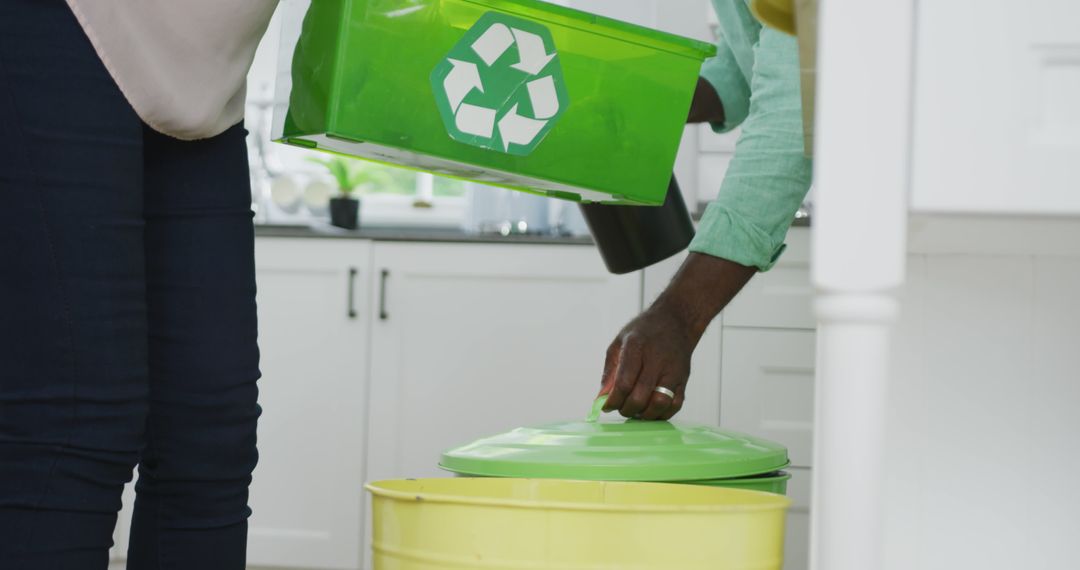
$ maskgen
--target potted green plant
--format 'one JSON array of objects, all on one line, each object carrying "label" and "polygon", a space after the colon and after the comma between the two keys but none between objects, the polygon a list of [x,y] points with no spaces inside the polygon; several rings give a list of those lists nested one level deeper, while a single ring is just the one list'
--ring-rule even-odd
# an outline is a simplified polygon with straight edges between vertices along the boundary
[{"label": "potted green plant", "polygon": [[335,180],[339,191],[339,195],[330,199],[329,205],[331,224],[344,229],[356,229],[359,224],[360,200],[358,196],[370,190],[384,179],[385,174],[376,166],[367,164],[360,161],[339,156],[335,156],[327,158],[310,158],[311,161],[326,167]]}]

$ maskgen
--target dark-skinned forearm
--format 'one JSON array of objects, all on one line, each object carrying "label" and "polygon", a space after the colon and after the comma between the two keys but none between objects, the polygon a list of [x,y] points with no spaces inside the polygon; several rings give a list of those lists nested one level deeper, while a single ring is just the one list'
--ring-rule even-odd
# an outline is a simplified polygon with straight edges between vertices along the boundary
[{"label": "dark-skinned forearm", "polygon": [[690,253],[670,283],[653,304],[654,308],[670,311],[683,321],[695,346],[710,323],[757,272],[756,268],[744,266],[727,260],[700,253]]},{"label": "dark-skinned forearm", "polygon": [[687,123],[700,123],[707,122],[721,124],[725,121],[725,115],[722,103],[714,87],[704,77],[699,77],[688,116]]}]

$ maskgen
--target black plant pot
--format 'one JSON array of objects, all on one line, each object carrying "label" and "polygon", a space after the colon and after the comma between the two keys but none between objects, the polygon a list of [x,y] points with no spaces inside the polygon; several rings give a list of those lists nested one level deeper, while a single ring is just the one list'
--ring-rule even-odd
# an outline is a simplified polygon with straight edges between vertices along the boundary
[{"label": "black plant pot", "polygon": [[360,201],[350,197],[336,197],[330,199],[329,205],[331,225],[345,229],[357,229],[359,218],[359,211]]},{"label": "black plant pot", "polygon": [[658,207],[591,204],[581,204],[581,210],[603,260],[609,272],[616,274],[630,273],[666,259],[688,247],[695,234],[692,220],[674,175],[671,179],[664,204]]}]

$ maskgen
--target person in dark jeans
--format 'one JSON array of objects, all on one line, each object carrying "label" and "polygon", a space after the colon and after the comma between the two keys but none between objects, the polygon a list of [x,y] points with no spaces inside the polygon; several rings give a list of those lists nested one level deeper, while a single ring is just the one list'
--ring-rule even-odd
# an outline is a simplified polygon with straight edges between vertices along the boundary
[{"label": "person in dark jeans", "polygon": [[122,93],[67,5],[55,0],[1,0],[0,5],[0,570],[105,569],[124,484],[139,470],[128,569],[240,570],[245,564],[249,484],[257,460],[256,443],[258,363],[253,226],[244,128],[239,123],[212,137],[185,142],[148,128]]}]

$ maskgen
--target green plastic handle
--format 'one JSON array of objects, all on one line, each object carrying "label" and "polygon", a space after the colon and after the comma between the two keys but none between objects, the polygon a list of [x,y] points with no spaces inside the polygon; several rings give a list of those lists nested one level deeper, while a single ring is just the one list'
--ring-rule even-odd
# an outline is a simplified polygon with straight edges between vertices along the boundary
[{"label": "green plastic handle", "polygon": [[594,423],[598,421],[600,416],[603,412],[603,408],[608,399],[608,394],[603,394],[596,398],[594,402],[590,413],[587,418],[587,422]]}]

